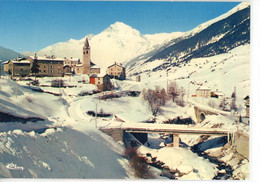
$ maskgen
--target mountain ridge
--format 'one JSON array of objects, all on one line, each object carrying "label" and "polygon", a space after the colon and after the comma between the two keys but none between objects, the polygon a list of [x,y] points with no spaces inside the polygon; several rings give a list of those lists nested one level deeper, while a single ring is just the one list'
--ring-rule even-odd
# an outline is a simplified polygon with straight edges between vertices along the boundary
[{"label": "mountain ridge", "polygon": [[[105,68],[115,62],[123,63],[126,66],[128,66],[135,62],[140,57],[150,52],[152,56],[158,52],[166,47],[168,47],[183,39],[191,37],[198,33],[202,31],[206,28],[214,23],[223,19],[240,10],[244,9],[251,4],[248,2],[242,2],[237,6],[232,9],[226,13],[218,17],[208,21],[199,25],[193,29],[187,32],[158,33],[156,34],[142,34],[137,30],[126,24],[122,22],[117,21],[111,25],[103,31],[96,35],[91,34],[87,35],[81,39],[77,40],[72,38],[65,42],[60,42],[46,47],[38,51],[37,53],[39,56],[50,55],[54,55],[57,57],[69,57],[78,58],[82,59],[82,48],[84,43],[85,37],[88,37],[90,44],[92,50],[91,55],[92,60],[99,66]],[[34,52],[24,52],[24,54],[29,55],[34,55]]]},{"label": "mountain ridge", "polygon": [[243,44],[250,43],[250,6],[244,6],[249,4],[248,3],[244,4],[240,4],[240,6],[232,10],[233,14],[229,12],[225,14],[223,19],[216,18],[220,21],[215,21],[204,29],[190,36],[184,36],[174,40],[166,46],[162,48],[154,54],[146,55],[141,55],[148,58],[146,60],[142,59],[137,60],[131,64],[127,65],[132,73],[135,68],[135,62],[144,62],[140,65],[140,63],[138,65],[139,67],[148,62],[152,62],[156,60],[165,60],[162,64],[152,69],[155,71],[159,69],[165,69],[171,66],[178,66],[182,63],[187,62],[193,58],[215,56],[213,55],[224,53],[238,46]]}]

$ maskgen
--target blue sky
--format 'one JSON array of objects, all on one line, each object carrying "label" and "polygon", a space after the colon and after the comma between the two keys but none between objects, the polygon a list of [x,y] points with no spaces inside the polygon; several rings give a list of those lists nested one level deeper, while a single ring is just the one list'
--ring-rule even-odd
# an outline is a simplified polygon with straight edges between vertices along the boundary
[{"label": "blue sky", "polygon": [[2,46],[19,52],[28,51],[36,51],[54,43],[66,41],[71,38],[76,39],[80,39],[89,34],[97,34],[101,32],[112,24],[118,21],[122,22],[138,30],[143,34],[150,34],[166,32],[168,33],[180,31],[184,32],[193,29],[198,25],[223,14],[239,4],[239,2],[148,2],[112,1],[113,2],[102,1],[14,1],[0,0],[0,46]]}]

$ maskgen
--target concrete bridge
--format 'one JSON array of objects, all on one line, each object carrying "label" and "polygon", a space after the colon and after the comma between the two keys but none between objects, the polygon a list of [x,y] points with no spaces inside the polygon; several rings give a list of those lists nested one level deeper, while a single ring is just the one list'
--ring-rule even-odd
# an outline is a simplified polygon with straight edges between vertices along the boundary
[{"label": "concrete bridge", "polygon": [[206,135],[227,136],[228,138],[228,142],[235,140],[234,139],[234,135],[235,131],[231,130],[227,130],[218,128],[200,128],[192,127],[185,125],[166,124],[136,123],[121,123],[118,125],[114,125],[100,128],[100,130],[110,136],[116,141],[124,141],[124,137],[125,133],[131,133],[143,144],[148,141],[148,133],[160,133],[171,134],[174,136],[173,139],[173,146],[175,147],[179,147],[179,135],[183,134],[187,135]]}]

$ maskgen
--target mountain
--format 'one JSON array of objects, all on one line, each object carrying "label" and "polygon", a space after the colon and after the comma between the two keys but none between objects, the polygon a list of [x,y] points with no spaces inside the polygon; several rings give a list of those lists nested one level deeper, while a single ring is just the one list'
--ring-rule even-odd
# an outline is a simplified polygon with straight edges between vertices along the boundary
[{"label": "mountain", "polygon": [[[91,55],[92,61],[102,68],[105,68],[115,62],[121,63],[130,61],[133,58],[157,48],[169,41],[184,34],[185,33],[179,32],[169,33],[165,33],[150,35],[143,35],[137,30],[121,22],[115,22],[102,32],[96,35],[87,35],[90,43],[91,49]],[[62,42],[51,45],[37,52],[38,56],[50,55],[54,55],[57,57],[74,57],[82,59],[82,49],[85,39],[85,37],[79,40],[71,39],[66,42]],[[24,54],[29,55],[35,55],[31,52],[24,52]]]},{"label": "mountain", "polygon": [[5,48],[1,46],[0,47],[0,60],[5,61],[7,60],[14,59],[20,56],[24,56],[23,55],[14,51],[10,49]]},{"label": "mountain", "polygon": [[[140,67],[145,68],[144,64],[156,61],[155,66],[148,68],[147,66],[146,68],[154,71],[162,69],[166,69],[172,66],[178,66],[186,63],[195,58],[208,57],[228,52],[228,51],[241,45],[250,44],[250,3],[246,2],[240,4],[227,13],[215,19],[200,25],[194,29],[186,33],[182,36],[169,42],[169,44],[161,48],[156,51],[150,52],[135,59],[129,62],[127,66],[132,74],[138,74],[140,71]],[[134,71],[136,66],[137,69],[138,67],[138,71]],[[145,71],[144,69],[141,71]]]}]

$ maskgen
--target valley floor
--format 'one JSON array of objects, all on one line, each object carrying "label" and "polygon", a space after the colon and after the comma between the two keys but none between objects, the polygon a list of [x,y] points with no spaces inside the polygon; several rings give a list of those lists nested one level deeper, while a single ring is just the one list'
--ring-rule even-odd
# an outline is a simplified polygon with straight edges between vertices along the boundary
[{"label": "valley floor", "polygon": [[[183,118],[190,117],[195,121],[194,110],[192,105],[181,107],[170,101],[163,106],[159,115],[154,117],[147,104],[143,99],[142,95],[136,96],[123,95],[118,98],[104,100],[100,98],[105,94],[112,94],[110,92],[91,94],[97,88],[89,84],[77,83],[82,77],[75,77],[71,80],[66,82],[77,86],[72,88],[54,88],[45,86],[51,83],[51,78],[41,78],[40,82],[46,87],[39,87],[44,91],[48,91],[49,93],[39,93],[28,87],[25,81],[19,81],[15,82],[6,77],[0,80],[0,112],[20,118],[25,122],[17,122],[14,118],[8,122],[0,122],[0,178],[66,178],[109,179],[133,179],[137,178],[128,161],[124,156],[125,149],[123,144],[117,142],[97,129],[100,127],[107,126],[117,122],[119,118],[125,122],[144,122],[155,120],[159,123],[179,117]],[[229,179],[248,179],[249,173],[249,161],[244,157],[238,156],[231,146],[221,141],[214,143],[217,137],[211,137],[206,139],[201,136],[181,136],[182,147],[177,149],[172,147],[161,147],[170,143],[167,137],[163,139],[160,134],[149,135],[149,148],[147,144],[139,146],[138,153],[145,156],[148,152],[169,167],[175,179],[210,180],[220,173],[226,173],[215,164],[191,151],[191,147],[197,146],[198,151],[216,157],[225,164],[233,167],[233,173]],[[220,116],[209,117],[197,126],[205,127],[237,128],[249,137],[249,125],[242,123],[236,123],[233,118]],[[128,90],[141,91],[145,86],[140,83],[129,81],[112,81],[116,89],[113,93],[121,93]],[[149,169],[152,173],[153,178],[160,179],[166,179],[162,171],[150,166]],[[110,117],[94,117],[87,112],[109,113]],[[43,121],[28,121],[32,117],[41,118]],[[55,96],[51,93],[62,93],[62,96]],[[78,96],[83,93],[89,93],[84,96]]]}]

